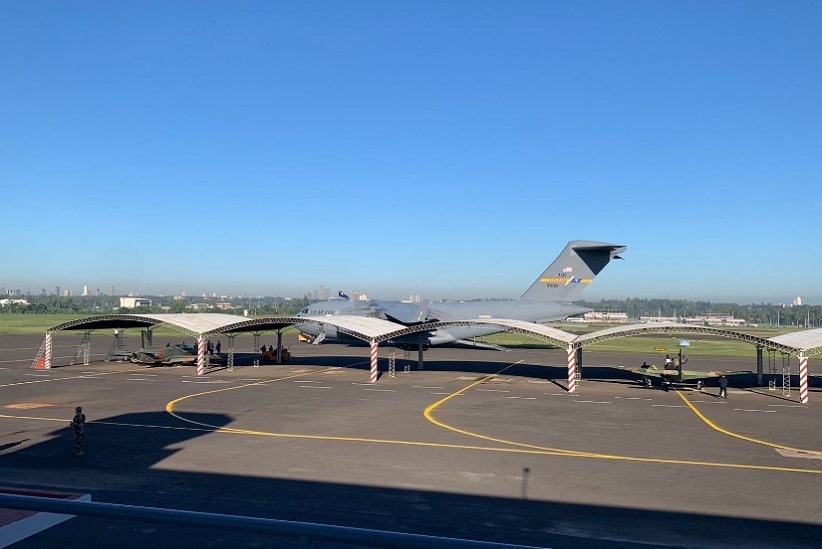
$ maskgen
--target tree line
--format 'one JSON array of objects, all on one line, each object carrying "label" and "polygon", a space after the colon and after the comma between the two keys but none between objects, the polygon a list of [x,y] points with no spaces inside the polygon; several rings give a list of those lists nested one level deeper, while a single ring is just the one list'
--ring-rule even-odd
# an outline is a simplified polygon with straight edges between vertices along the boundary
[{"label": "tree line", "polygon": [[602,300],[598,302],[578,302],[580,304],[601,312],[626,312],[630,320],[638,320],[642,317],[659,316],[664,317],[685,318],[708,314],[729,315],[746,321],[750,324],[810,327],[822,327],[822,305],[802,305],[790,306],[766,303],[754,304],[718,303],[707,301],[698,301],[663,299],[630,298],[622,300]]},{"label": "tree line", "polygon": [[[243,315],[247,311],[250,316],[293,316],[312,302],[308,297],[298,298],[267,297],[222,299],[194,297],[179,298],[151,295],[152,305],[147,307],[128,308],[120,307],[119,296],[51,296],[25,296],[27,303],[11,303],[0,308],[0,314],[100,314],[113,313],[128,314],[177,313],[197,310],[214,312],[217,301],[229,304],[229,309],[219,309],[227,313]],[[603,312],[625,312],[630,320],[637,321],[642,317],[657,316],[682,319],[705,314],[726,314],[746,321],[751,324],[818,327],[822,327],[822,306],[816,305],[789,306],[766,303],[754,304],[718,303],[707,301],[637,298],[604,300],[596,302],[578,302],[578,304]]]}]

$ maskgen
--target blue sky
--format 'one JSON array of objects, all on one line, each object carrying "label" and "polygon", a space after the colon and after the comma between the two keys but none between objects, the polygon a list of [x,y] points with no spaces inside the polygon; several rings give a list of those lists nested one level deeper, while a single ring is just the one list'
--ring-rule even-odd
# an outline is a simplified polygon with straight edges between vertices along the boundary
[{"label": "blue sky", "polygon": [[163,1],[129,2],[3,2],[0,6],[0,180],[2,187],[0,286],[34,293],[60,285],[78,294],[83,285],[124,292],[298,296],[320,285],[396,300],[415,292],[427,298],[519,297],[570,239],[599,240],[628,246],[624,261],[611,264],[581,297],[588,299],[652,297],[718,301],[822,303],[820,213],[822,202],[822,4],[814,1],[675,2],[427,1]]}]

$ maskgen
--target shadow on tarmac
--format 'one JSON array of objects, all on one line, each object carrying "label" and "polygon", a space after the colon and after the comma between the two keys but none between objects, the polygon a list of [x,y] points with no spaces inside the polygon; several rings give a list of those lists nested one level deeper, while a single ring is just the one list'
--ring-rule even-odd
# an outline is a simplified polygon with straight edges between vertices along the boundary
[{"label": "shadow on tarmac", "polygon": [[[290,520],[557,548],[674,547],[712,547],[750,542],[757,546],[801,547],[816,544],[822,532],[819,526],[781,521],[765,521],[658,510],[648,510],[527,500],[527,481],[523,480],[522,498],[500,498],[383,487],[162,469],[162,461],[176,453],[184,442],[213,432],[212,427],[194,428],[163,411],[126,414],[93,421],[87,425],[84,457],[75,458],[69,454],[73,444],[71,430],[63,427],[48,433],[49,441],[14,451],[19,444],[6,443],[0,463],[1,476],[16,487],[90,492],[96,501]],[[115,546],[123,549],[153,547],[306,547],[295,540],[204,529],[183,528],[157,524],[78,517],[13,545],[17,548]],[[186,418],[200,424],[226,426],[233,420],[229,415],[187,413]],[[483,374],[494,368],[479,363],[462,366]],[[317,542],[316,547],[338,547]]]},{"label": "shadow on tarmac", "polygon": [[[816,544],[822,531],[819,527],[787,522],[754,520],[654,510],[642,510],[528,500],[524,483],[522,499],[486,497],[370,486],[167,470],[156,467],[184,441],[207,434],[211,429],[193,430],[163,411],[120,415],[88,423],[85,457],[70,457],[72,442],[69,428],[52,431],[50,441],[3,455],[0,467],[4,479],[13,479],[18,487],[55,489],[88,492],[98,501],[252,516],[558,548],[685,546],[693,547],[739,543],[745,539],[756,540],[759,546],[768,539],[784,547]],[[134,522],[78,517],[18,543],[15,548],[114,546],[121,548],[170,547],[298,547],[297,541],[253,535]],[[189,419],[205,424],[227,425],[232,417],[218,414],[186,414]],[[325,548],[335,544],[316,544]]]},{"label": "shadow on tarmac", "polygon": [[[231,514],[559,548],[776,546],[783,547],[814,547],[822,535],[822,526],[788,521],[768,521],[661,510],[564,503],[560,492],[553,501],[529,501],[524,483],[521,498],[488,497],[431,491],[241,475],[163,469],[162,462],[175,454],[186,441],[212,433],[212,428],[197,429],[161,410],[114,416],[88,422],[84,458],[70,456],[73,443],[70,429],[65,427],[49,432],[49,441],[25,447],[26,434],[18,432],[1,446],[0,472],[5,484],[21,487],[91,493],[96,501]],[[178,549],[213,547],[307,547],[295,540],[204,529],[182,528],[165,525],[78,517],[15,544],[14,549],[115,546],[119,548],[174,547]],[[502,362],[426,360],[425,370],[482,376],[500,371]],[[288,366],[339,366],[368,371],[368,360],[357,356],[297,356]],[[523,375],[560,384],[567,376],[567,367],[520,363],[502,375]],[[641,377],[614,367],[584,366],[585,382],[633,384]],[[234,420],[226,414],[185,414],[188,419],[207,425],[226,426]],[[756,375],[734,377],[730,387],[756,388]],[[315,547],[347,547],[351,545],[319,544]],[[637,480],[635,490],[642,491],[642,481]],[[814,386],[821,386],[819,378],[811,378]],[[396,375],[402,375],[399,358]],[[417,366],[414,360],[409,366],[413,372]]]}]

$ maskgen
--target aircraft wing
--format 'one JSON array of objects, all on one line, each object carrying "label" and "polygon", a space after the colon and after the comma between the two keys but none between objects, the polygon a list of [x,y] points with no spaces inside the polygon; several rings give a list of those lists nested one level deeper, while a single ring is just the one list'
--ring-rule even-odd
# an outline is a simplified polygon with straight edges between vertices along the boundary
[{"label": "aircraft wing", "polygon": [[644,368],[621,368],[640,375],[651,377],[662,378],[660,377],[674,376],[678,375],[678,370],[674,369],[645,368]]},{"label": "aircraft wing", "polygon": [[155,354],[145,351],[140,350],[132,353],[131,357],[131,361],[135,363],[144,364],[155,364],[159,362],[158,358]]},{"label": "aircraft wing", "polygon": [[[753,372],[749,371],[709,371],[687,370],[682,370],[681,375],[681,380],[696,380],[712,378],[717,378],[723,375],[727,376],[734,375],[749,374]],[[651,367],[649,368],[622,368],[639,375],[658,378],[667,377],[679,378],[680,372],[676,369],[662,369]]]},{"label": "aircraft wing", "polygon": [[171,365],[182,364],[191,364],[197,361],[197,357],[189,355],[187,356],[177,356],[169,357],[161,363]]},{"label": "aircraft wing", "polygon": [[395,322],[407,325],[410,324],[416,324],[437,320],[428,317],[429,311],[426,303],[411,303],[377,300],[373,300],[369,303],[374,309],[385,315],[386,319]]}]

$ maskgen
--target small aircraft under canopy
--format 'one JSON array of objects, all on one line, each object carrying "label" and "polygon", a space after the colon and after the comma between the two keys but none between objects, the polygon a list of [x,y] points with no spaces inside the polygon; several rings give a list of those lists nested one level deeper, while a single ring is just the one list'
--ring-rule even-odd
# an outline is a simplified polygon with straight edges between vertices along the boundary
[{"label": "small aircraft under canopy", "polygon": [[113,356],[129,360],[134,363],[138,364],[157,365],[183,365],[196,363],[197,357],[196,349],[188,345],[183,344],[181,345],[166,345],[165,347],[149,348],[143,348],[132,351],[124,350],[114,351]]},{"label": "small aircraft under canopy", "polygon": [[666,364],[662,367],[645,363],[640,368],[625,368],[628,370],[643,376],[641,381],[646,388],[650,388],[652,384],[650,378],[659,378],[664,387],[669,387],[674,383],[680,384],[695,380],[697,389],[701,390],[705,379],[714,378],[731,375],[750,374],[750,371],[709,371],[685,370],[681,367],[688,361],[688,357],[680,350],[678,354],[673,357],[666,357]]}]

